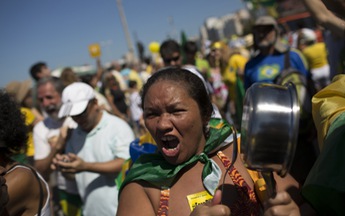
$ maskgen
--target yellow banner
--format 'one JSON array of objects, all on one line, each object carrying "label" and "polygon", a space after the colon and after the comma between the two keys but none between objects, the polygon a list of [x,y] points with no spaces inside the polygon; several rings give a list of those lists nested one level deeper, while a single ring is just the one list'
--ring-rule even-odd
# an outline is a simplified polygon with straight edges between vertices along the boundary
[{"label": "yellow banner", "polygon": [[91,57],[96,58],[101,56],[101,49],[99,44],[98,43],[94,43],[94,44],[89,45],[89,52]]}]

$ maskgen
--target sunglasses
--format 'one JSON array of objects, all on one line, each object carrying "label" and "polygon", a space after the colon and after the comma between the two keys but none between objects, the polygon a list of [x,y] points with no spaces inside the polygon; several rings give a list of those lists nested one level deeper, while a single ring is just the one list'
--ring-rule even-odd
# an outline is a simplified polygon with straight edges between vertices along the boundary
[{"label": "sunglasses", "polygon": [[268,25],[266,26],[257,26],[253,28],[253,33],[268,33],[273,30],[274,30],[274,26],[272,25],[273,26],[269,25]]},{"label": "sunglasses", "polygon": [[164,62],[166,63],[170,63],[172,61],[176,62],[177,61],[180,59],[180,56],[175,56],[177,57],[168,58],[164,58]]}]

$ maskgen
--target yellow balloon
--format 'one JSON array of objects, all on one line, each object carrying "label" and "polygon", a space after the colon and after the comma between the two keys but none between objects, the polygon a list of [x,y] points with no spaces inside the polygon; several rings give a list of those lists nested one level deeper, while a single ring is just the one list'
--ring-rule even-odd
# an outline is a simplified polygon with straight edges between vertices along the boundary
[{"label": "yellow balloon", "polygon": [[160,48],[160,44],[157,42],[151,42],[149,45],[149,50],[153,53],[158,53]]}]

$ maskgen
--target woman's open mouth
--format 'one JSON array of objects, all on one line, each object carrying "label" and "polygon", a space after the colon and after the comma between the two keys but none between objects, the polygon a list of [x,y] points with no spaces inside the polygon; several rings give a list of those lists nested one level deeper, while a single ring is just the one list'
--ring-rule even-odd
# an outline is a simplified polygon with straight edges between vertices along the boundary
[{"label": "woman's open mouth", "polygon": [[167,156],[169,157],[173,157],[177,155],[179,151],[179,139],[174,136],[172,136],[168,135],[170,136],[165,136],[161,138],[162,144],[162,153]]}]

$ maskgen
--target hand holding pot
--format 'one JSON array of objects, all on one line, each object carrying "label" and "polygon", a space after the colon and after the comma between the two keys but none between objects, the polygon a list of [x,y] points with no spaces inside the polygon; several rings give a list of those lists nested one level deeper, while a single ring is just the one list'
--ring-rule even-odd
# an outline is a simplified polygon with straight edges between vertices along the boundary
[{"label": "hand holding pot", "polygon": [[264,215],[266,216],[285,215],[294,216],[298,216],[300,215],[300,211],[298,206],[297,205],[286,191],[281,191],[283,192],[278,192],[275,197],[271,198],[268,199],[264,204]]}]

